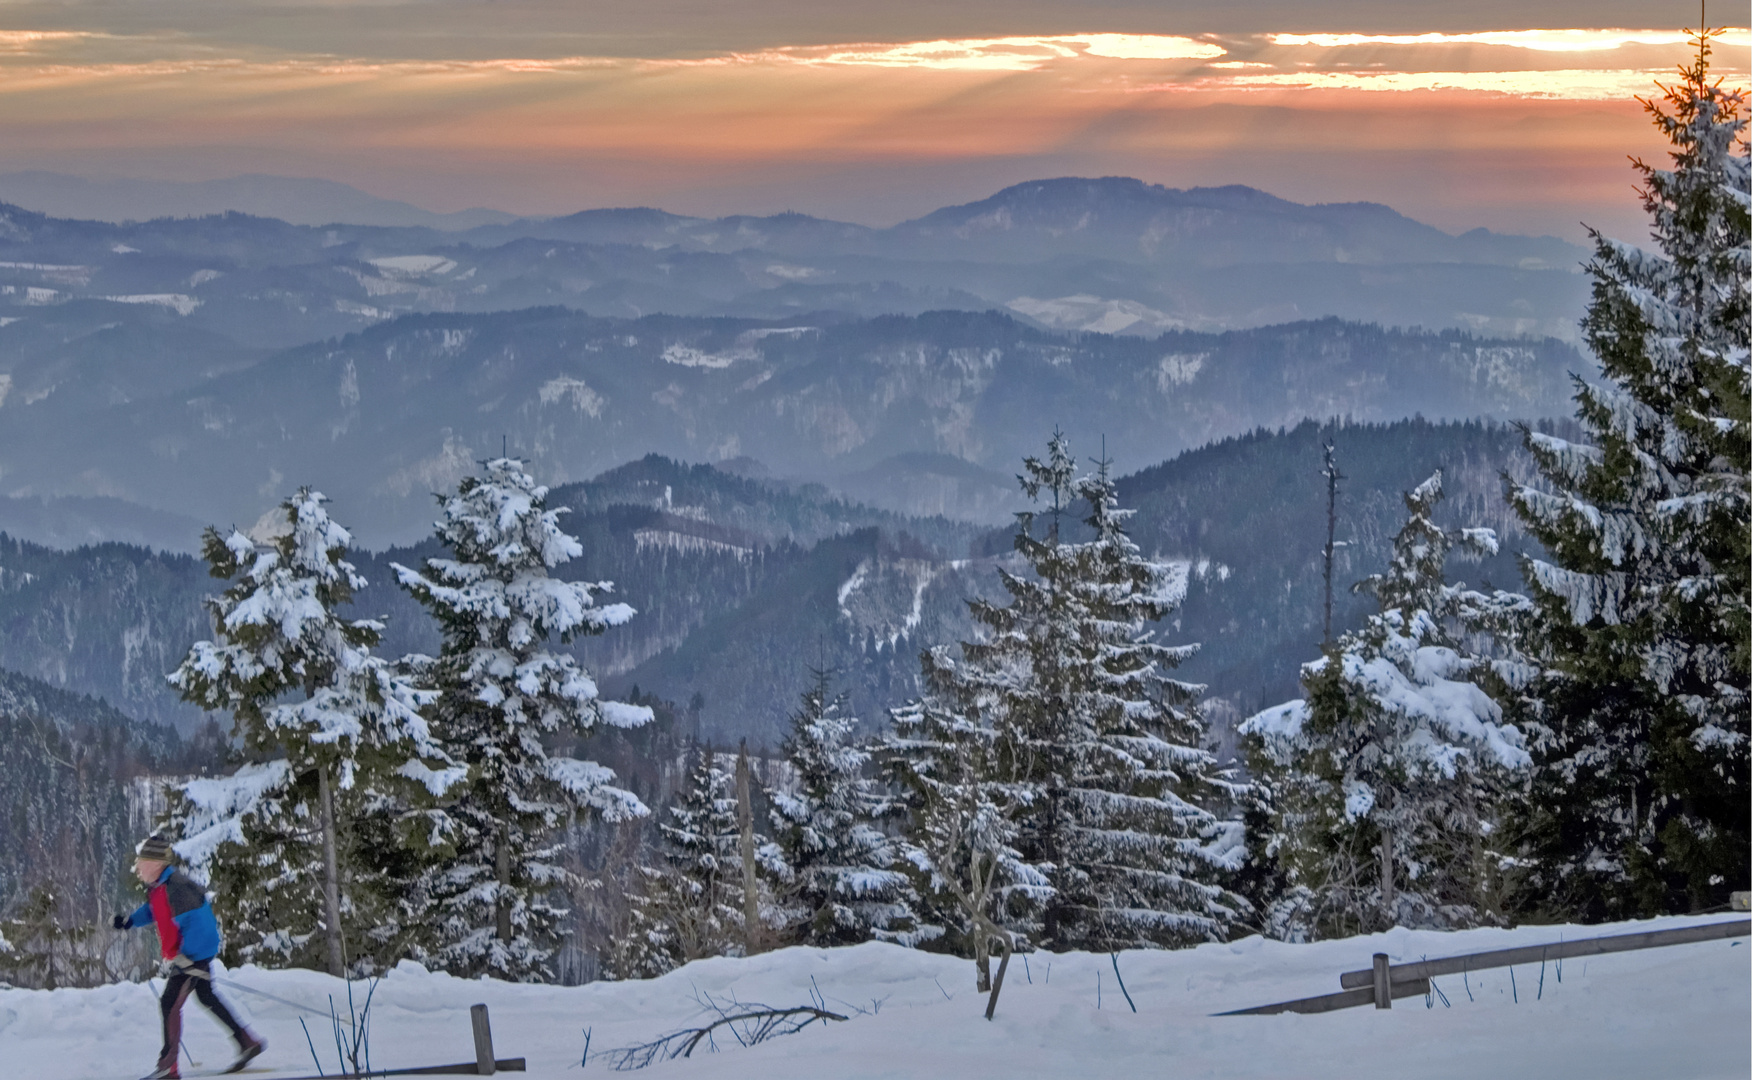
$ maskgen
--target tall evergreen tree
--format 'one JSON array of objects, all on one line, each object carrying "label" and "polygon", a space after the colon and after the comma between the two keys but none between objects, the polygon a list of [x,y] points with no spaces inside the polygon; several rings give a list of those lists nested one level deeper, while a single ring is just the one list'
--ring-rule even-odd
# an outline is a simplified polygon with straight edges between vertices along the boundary
[{"label": "tall evergreen tree", "polygon": [[844,713],[844,694],[833,695],[828,671],[814,670],[815,683],[803,692],[782,747],[793,785],[786,790],[768,789],[776,857],[767,861],[783,882],[781,889],[800,940],[808,945],[831,946],[904,936],[913,928],[915,895],[908,876],[899,866],[901,850],[877,824],[897,809],[872,777],[864,775],[870,754],[854,742],[856,719]]},{"label": "tall evergreen tree", "polygon": [[211,875],[220,897],[233,957],[261,962],[318,960],[306,950],[318,941],[320,961],[332,974],[343,974],[351,957],[369,949],[369,935],[394,915],[368,900],[377,867],[373,856],[354,857],[359,827],[392,836],[382,817],[407,798],[395,789],[414,781],[438,793],[459,777],[432,739],[419,709],[432,699],[397,667],[369,654],[383,627],[374,621],[343,619],[338,612],[366,582],[343,557],[351,537],[325,511],[323,495],[304,487],[283,505],[285,532],[262,546],[241,533],[206,530],[203,549],[213,577],[236,581],[219,597],[207,600],[218,640],[197,642],[169,680],[189,700],[209,710],[226,709],[234,715],[233,735],[253,760],[231,777],[187,782],[173,795],[170,826],[183,837],[176,848],[196,872]]},{"label": "tall evergreen tree", "polygon": [[1593,297],[1581,327],[1604,375],[1598,384],[1577,383],[1577,414],[1588,438],[1574,443],[1530,431],[1526,440],[1542,474],[1538,483],[1512,485],[1511,503],[1548,554],[1523,568],[1539,617],[1528,648],[1549,674],[1532,696],[1529,727],[1538,764],[1531,794],[1514,825],[1520,904],[1529,911],[1596,919],[1688,911],[1724,902],[1752,876],[1748,758],[1749,651],[1752,647],[1752,518],[1749,501],[1752,317],[1749,313],[1749,177],[1745,97],[1710,80],[1711,30],[1695,34],[1696,57],[1646,110],[1672,145],[1670,170],[1635,161],[1657,251],[1649,251],[1594,233]]},{"label": "tall evergreen tree", "polygon": [[613,823],[648,813],[636,796],[613,785],[614,772],[594,762],[550,755],[543,738],[556,732],[586,734],[599,724],[635,727],[652,719],[650,708],[600,700],[594,680],[568,655],[549,649],[551,638],[564,642],[623,624],[635,614],[628,605],[595,602],[610,584],[564,582],[549,573],[582,553],[582,547],[558,525],[559,509],[546,508],[546,488],[536,484],[516,458],[485,461],[483,475],[466,477],[452,496],[441,496],[437,536],[453,557],[429,559],[424,573],[396,564],[399,581],[439,620],[442,650],[429,669],[438,698],[428,710],[433,732],[454,759],[468,767],[468,781],[452,791],[446,810],[452,830],[447,856],[425,877],[431,960],[451,973],[531,980],[545,977],[564,912],[552,905],[550,894],[570,879],[558,860],[558,834],[573,813],[583,812]]},{"label": "tall evergreen tree", "polygon": [[1491,858],[1485,843],[1500,817],[1500,795],[1510,774],[1529,763],[1522,737],[1484,687],[1498,690],[1522,674],[1515,660],[1478,652],[1474,627],[1527,606],[1516,594],[1485,595],[1445,582],[1444,564],[1456,544],[1494,554],[1496,537],[1485,529],[1445,530],[1433,520],[1442,492],[1440,471],[1404,496],[1409,518],[1395,538],[1390,567],[1357,585],[1377,598],[1381,611],[1302,670],[1307,697],[1261,712],[1241,726],[1254,741],[1253,761],[1271,795],[1275,817],[1263,842],[1287,872],[1291,910],[1271,912],[1268,922],[1277,934],[1339,936],[1396,926],[1469,926],[1491,915]]},{"label": "tall evergreen tree", "polygon": [[[1130,512],[1120,509],[1106,461],[1095,474],[1079,478],[1066,440],[1055,433],[1044,459],[1026,458],[1020,482],[1026,495],[1050,506],[1043,536],[1035,512],[1019,513],[1015,547],[1024,572],[1000,571],[1010,603],[970,602],[982,639],[961,643],[961,660],[951,665],[946,653],[925,653],[924,679],[940,710],[990,734],[992,767],[1017,830],[1014,845],[1020,860],[1048,884],[1010,894],[1042,901],[1032,916],[1009,915],[1032,941],[1055,950],[1168,946],[1221,938],[1237,914],[1237,900],[1215,881],[1239,856],[1239,827],[1219,819],[1210,807],[1227,800],[1226,785],[1203,746],[1204,724],[1195,704],[1200,688],[1165,675],[1197,647],[1159,645],[1148,626],[1170,614],[1185,594],[1186,566],[1145,558],[1123,529]],[[1085,542],[1063,537],[1064,517],[1078,501],[1087,507]]]}]

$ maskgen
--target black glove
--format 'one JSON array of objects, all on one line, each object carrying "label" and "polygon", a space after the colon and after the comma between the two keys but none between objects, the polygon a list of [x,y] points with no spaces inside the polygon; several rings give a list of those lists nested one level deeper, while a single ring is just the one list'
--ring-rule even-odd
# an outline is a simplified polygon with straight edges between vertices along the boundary
[{"label": "black glove", "polygon": [[116,914],[112,921],[112,926],[117,930],[126,930],[130,928],[130,923],[129,916],[124,914]]}]

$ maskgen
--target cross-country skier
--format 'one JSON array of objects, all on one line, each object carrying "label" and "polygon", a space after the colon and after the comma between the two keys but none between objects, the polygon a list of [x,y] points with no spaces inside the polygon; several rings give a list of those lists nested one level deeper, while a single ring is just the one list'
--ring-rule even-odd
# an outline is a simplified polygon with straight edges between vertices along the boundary
[{"label": "cross-country skier", "polygon": [[155,924],[168,977],[160,1002],[164,1042],[155,1070],[144,1080],[177,1080],[182,1005],[192,991],[204,1007],[229,1029],[239,1048],[239,1056],[227,1072],[237,1072],[263,1052],[267,1043],[244,1027],[217,996],[212,985],[211,963],[219,948],[218,926],[205,891],[171,863],[175,855],[168,840],[156,833],[138,845],[135,873],[148,888],[148,900],[130,914],[117,914],[112,923],[118,931]]}]

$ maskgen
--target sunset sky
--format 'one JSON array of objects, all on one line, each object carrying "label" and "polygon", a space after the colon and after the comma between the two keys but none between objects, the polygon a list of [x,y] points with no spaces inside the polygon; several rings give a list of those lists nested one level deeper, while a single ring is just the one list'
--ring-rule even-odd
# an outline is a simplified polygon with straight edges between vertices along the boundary
[{"label": "sunset sky", "polygon": [[[1699,23],[1696,3],[1550,0],[1523,2],[1181,0],[1042,3],[1037,0],[612,0],[65,0],[55,3],[0,1],[0,173],[38,168],[86,175],[195,180],[255,172],[334,179],[441,211],[480,206],[547,215],[600,206],[649,205],[696,214],[790,210],[883,225],[1039,176],[1124,174],[1177,187],[1243,182],[1301,202],[1375,200],[1454,232],[1477,226],[1580,238],[1582,221],[1641,238],[1627,154],[1658,155],[1662,148],[1635,101],[1689,55],[1681,28]],[[1738,29],[1722,40],[1714,63],[1731,84],[1746,83],[1752,35]],[[1744,23],[1745,5],[1716,9]]]}]

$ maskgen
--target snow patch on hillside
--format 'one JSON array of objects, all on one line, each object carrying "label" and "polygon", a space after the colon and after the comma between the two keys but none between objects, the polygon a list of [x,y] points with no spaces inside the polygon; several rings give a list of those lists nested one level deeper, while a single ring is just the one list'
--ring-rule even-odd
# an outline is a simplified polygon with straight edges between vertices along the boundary
[{"label": "snow patch on hillside", "polygon": [[583,379],[569,376],[560,376],[549,380],[538,389],[538,396],[541,404],[546,405],[568,401],[574,410],[593,419],[600,417],[605,401]]},{"label": "snow patch on hillside", "polygon": [[784,337],[797,338],[807,334],[818,334],[822,332],[820,328],[812,326],[796,326],[794,327],[772,327],[751,329],[738,336],[738,342],[747,342],[756,341],[770,337]]},{"label": "snow patch on hillside", "polygon": [[163,306],[176,311],[179,316],[187,316],[203,304],[203,300],[184,294],[134,294],[105,296],[100,298],[113,302],[129,304],[143,304]]},{"label": "snow patch on hillside", "polygon": [[858,630],[873,633],[875,649],[895,649],[902,640],[909,640],[922,620],[926,592],[939,575],[939,567],[925,559],[864,559],[837,589],[837,600],[841,617]]},{"label": "snow patch on hillside", "polygon": [[1185,324],[1167,314],[1134,301],[1106,299],[1086,293],[1052,299],[1042,299],[1024,296],[1007,302],[1006,307],[1053,329],[1106,333],[1152,334],[1168,330],[1185,328]]},{"label": "snow patch on hillside", "polygon": [[662,353],[662,359],[669,363],[682,366],[715,369],[726,368],[740,361],[760,359],[762,355],[755,349],[735,349],[720,353],[712,353],[675,343],[667,346]]},{"label": "snow patch on hillside", "polygon": [[455,269],[458,264],[453,260],[439,255],[404,255],[371,259],[365,260],[385,274],[407,276],[430,275],[444,275]]},{"label": "snow patch on hillside", "polygon": [[822,276],[827,272],[812,267],[798,266],[776,263],[768,265],[765,269],[767,274],[789,281],[796,281],[807,280]]},{"label": "snow patch on hillside", "polygon": [[1189,354],[1177,353],[1163,356],[1158,364],[1157,373],[1158,389],[1166,395],[1175,387],[1191,383],[1203,367],[1210,354],[1206,352]]},{"label": "snow patch on hillside", "polygon": [[753,548],[715,538],[673,529],[643,528],[634,531],[636,548],[641,553],[654,549],[663,549],[690,554],[730,554],[742,559],[752,555]]},{"label": "snow patch on hillside", "polygon": [[338,298],[334,300],[334,309],[344,314],[349,314],[371,319],[383,319],[391,317],[389,313],[375,307]]}]

